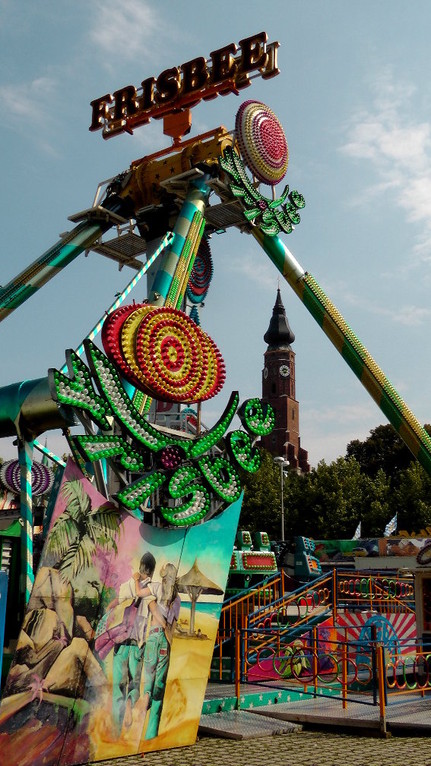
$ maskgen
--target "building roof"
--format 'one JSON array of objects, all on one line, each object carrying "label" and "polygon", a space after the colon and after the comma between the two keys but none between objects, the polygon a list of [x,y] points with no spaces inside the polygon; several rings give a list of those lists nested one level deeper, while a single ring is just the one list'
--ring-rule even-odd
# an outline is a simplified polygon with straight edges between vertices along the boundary
[{"label": "building roof", "polygon": [[278,287],[276,300],[268,329],[264,336],[264,340],[268,345],[268,350],[285,349],[290,349],[290,344],[294,342],[295,336],[291,329],[287,318],[286,313],[281,297],[280,289]]}]

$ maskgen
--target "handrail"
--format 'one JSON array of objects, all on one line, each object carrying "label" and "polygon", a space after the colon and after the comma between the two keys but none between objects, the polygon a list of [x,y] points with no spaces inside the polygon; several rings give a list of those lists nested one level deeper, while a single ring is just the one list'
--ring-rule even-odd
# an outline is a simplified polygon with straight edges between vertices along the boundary
[{"label": "handrail", "polygon": [[249,615],[249,626],[254,621],[262,617],[269,606],[273,610],[296,602],[297,597],[305,597],[310,593],[315,592],[316,588],[321,589],[322,585],[332,580],[332,575],[323,574],[311,582],[301,586],[287,594],[283,594],[279,599],[275,600],[271,605],[267,605],[262,607],[251,615]]},{"label": "handrail", "polygon": [[280,570],[252,586],[252,592],[249,587],[244,589],[241,592],[231,596],[224,601],[222,609],[224,609],[234,603],[242,601],[250,596],[251,592],[255,593],[260,590],[265,590],[268,586],[272,585],[285,578],[284,570]]},{"label": "handrail", "polygon": [[292,640],[332,612],[335,620],[338,610],[357,608],[385,612],[415,614],[411,604],[414,599],[414,588],[410,578],[391,577],[386,574],[362,575],[350,572],[346,573],[334,570],[288,593],[285,593],[283,571],[271,578],[263,581],[251,591],[244,592],[240,597],[233,597],[223,606],[216,641],[216,655],[219,661],[220,677],[223,658],[228,651],[230,657],[234,655],[232,638],[236,630],[242,629],[245,642],[243,654],[270,651],[272,644]]},{"label": "handrail", "polygon": [[284,593],[286,575],[283,570],[255,585],[252,590],[245,591],[239,596],[234,596],[227,600],[222,607],[220,617],[218,632],[216,640],[216,645],[220,643],[221,637],[230,636],[232,630],[234,630],[243,625],[246,615],[251,611],[255,611],[261,608],[261,604],[272,603],[276,600],[272,592],[280,593]]},{"label": "handrail", "polygon": [[415,613],[410,603],[414,602],[414,587],[411,578],[395,577],[380,574],[359,576],[357,572],[354,576],[350,573],[337,572],[337,602],[347,606],[354,605],[362,607],[363,603],[368,603],[370,609],[377,609],[381,611],[404,612]]},{"label": "handrail", "polygon": [[[274,643],[274,629],[277,633],[277,642],[281,639],[288,640],[289,633],[293,637],[300,628],[309,627],[325,617],[333,610],[332,575],[325,574],[320,577],[275,601],[270,607],[264,607],[247,617],[246,624],[248,629],[254,631],[253,636],[254,640],[252,648],[253,652],[260,651]],[[269,634],[265,638],[264,633],[269,630]]]},{"label": "handrail", "polygon": [[[392,649],[380,639],[372,639],[359,643],[355,640],[335,640],[325,637],[319,640],[319,629],[315,628],[292,643],[280,639],[273,643],[270,651],[253,647],[245,658],[240,679],[235,676],[235,682],[258,684],[272,679],[272,685],[281,683],[283,689],[302,689],[303,693],[321,697],[330,696],[332,700],[339,699],[341,705],[346,709],[350,699],[361,705],[380,706],[380,728],[383,735],[386,730],[387,707],[394,695],[415,694],[423,696],[431,691],[431,647],[421,646],[417,641],[400,639]],[[241,630],[242,644],[251,644],[251,630]],[[254,652],[254,660],[250,655]]]}]

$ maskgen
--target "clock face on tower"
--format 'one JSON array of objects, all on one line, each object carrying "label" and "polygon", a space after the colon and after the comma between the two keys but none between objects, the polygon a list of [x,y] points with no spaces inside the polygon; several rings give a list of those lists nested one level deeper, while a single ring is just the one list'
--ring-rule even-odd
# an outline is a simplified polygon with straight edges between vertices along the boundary
[{"label": "clock face on tower", "polygon": [[288,365],[286,364],[282,364],[279,369],[279,371],[280,375],[284,378],[288,377],[290,373],[290,369]]}]

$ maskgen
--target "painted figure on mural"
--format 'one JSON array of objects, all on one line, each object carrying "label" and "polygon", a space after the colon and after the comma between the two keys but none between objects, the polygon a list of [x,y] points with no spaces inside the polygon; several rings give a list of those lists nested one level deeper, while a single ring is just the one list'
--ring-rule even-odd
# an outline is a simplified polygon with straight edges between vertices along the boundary
[{"label": "painted figure on mural", "polygon": [[93,631],[91,625],[84,614],[79,614],[74,606],[74,592],[71,584],[63,579],[55,567],[42,566],[37,573],[27,613],[23,623],[16,650],[14,664],[9,674],[4,696],[28,690],[34,690],[37,683],[38,693],[48,692],[69,696],[83,697],[87,679],[96,687],[104,683],[103,673],[90,648]]},{"label": "painted figure on mural", "polygon": [[[145,733],[145,739],[151,739],[157,736],[159,728],[170,658],[170,654],[173,635],[180,611],[181,601],[178,594],[177,575],[177,568],[171,563],[166,563],[160,571],[161,582],[153,582],[149,587],[154,597],[149,602],[149,608],[151,615],[149,629],[144,654],[144,692],[142,713],[144,720],[149,707],[150,709],[148,723]],[[147,589],[139,587],[137,582],[136,587],[136,595],[146,596]]]},{"label": "painted figure on mural", "polygon": [[133,709],[139,697],[148,617],[148,601],[154,598],[149,588],[156,564],[154,556],[149,551],[140,558],[139,572],[120,585],[118,596],[107,606],[106,619],[102,624],[103,632],[99,629],[95,645],[99,658],[103,661],[113,648],[112,675],[112,715],[116,735],[120,735],[123,725],[127,728],[131,727]]}]

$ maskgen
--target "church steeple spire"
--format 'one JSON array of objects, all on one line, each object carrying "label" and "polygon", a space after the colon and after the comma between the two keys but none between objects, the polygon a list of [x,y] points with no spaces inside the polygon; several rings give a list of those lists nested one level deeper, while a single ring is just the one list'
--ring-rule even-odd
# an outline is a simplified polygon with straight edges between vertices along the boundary
[{"label": "church steeple spire", "polygon": [[281,297],[280,289],[278,287],[276,300],[268,329],[263,337],[268,346],[268,351],[273,350],[290,350],[290,344],[294,342],[295,336],[291,329],[287,318],[286,313]]},{"label": "church steeple spire", "polygon": [[264,436],[261,440],[262,446],[275,456],[282,457],[289,461],[291,469],[302,472],[306,472],[310,470],[307,451],[302,448],[300,443],[299,420],[299,403],[296,399],[295,388],[295,353],[290,346],[296,338],[289,325],[279,288],[278,287],[276,300],[268,329],[264,336],[264,340],[269,345],[264,355],[264,367],[262,377],[262,399],[272,405],[275,415],[275,427],[270,435]]}]

